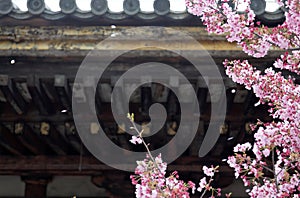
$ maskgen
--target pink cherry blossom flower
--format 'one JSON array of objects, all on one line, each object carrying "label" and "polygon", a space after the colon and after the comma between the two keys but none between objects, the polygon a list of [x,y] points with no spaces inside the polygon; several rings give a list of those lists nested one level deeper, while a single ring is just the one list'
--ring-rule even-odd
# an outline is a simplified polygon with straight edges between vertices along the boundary
[{"label": "pink cherry blossom flower", "polygon": [[201,192],[206,186],[207,184],[206,178],[205,177],[201,179],[199,183],[199,188],[198,186],[197,191]]},{"label": "pink cherry blossom flower", "polygon": [[251,149],[252,145],[251,147],[251,144],[248,142],[244,144],[237,144],[234,148],[234,152],[246,152],[246,151]]},{"label": "pink cherry blossom flower", "polygon": [[214,176],[214,169],[213,168],[209,168],[205,166],[203,166],[203,171],[205,175],[212,177]]},{"label": "pink cherry blossom flower", "polygon": [[132,138],[133,139],[129,140],[132,144],[142,144],[142,139],[141,138],[136,136],[132,136]]}]

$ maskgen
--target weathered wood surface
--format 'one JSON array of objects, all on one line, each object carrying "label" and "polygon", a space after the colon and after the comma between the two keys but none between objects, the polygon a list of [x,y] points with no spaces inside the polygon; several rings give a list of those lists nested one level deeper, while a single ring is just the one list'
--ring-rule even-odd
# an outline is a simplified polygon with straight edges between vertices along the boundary
[{"label": "weathered wood surface", "polygon": [[24,197],[27,198],[46,198],[47,196],[47,184],[53,179],[49,176],[36,176],[30,175],[32,176],[25,176],[21,177],[22,179],[25,183],[25,193]]},{"label": "weathered wood surface", "polygon": [[[168,35],[168,39],[172,39],[174,41],[164,43],[164,48],[170,50],[178,50],[178,48],[185,51],[192,50],[201,50],[196,43],[187,43],[183,42],[181,37],[173,33],[171,29],[185,33],[189,35],[202,44],[203,47],[215,58],[247,57],[236,44],[227,42],[224,36],[214,35],[209,35],[203,27],[173,27],[160,32],[155,31],[151,31],[151,27],[140,28],[132,33],[128,33],[129,27],[118,27],[114,29],[109,26],[101,27],[63,27],[59,26],[41,27],[36,28],[27,26],[24,27],[20,26],[12,27],[3,25],[0,29],[0,51],[2,56],[18,56],[41,57],[84,57],[90,51],[96,48],[101,52],[112,50],[130,50],[135,46],[141,46],[140,50],[127,54],[128,57],[144,56],[149,57],[174,57],[171,52],[166,51],[157,53],[161,49],[147,47],[147,42],[141,38],[141,34],[145,37],[150,36],[154,38],[161,38],[165,35]],[[109,37],[116,37],[116,41],[108,45],[102,44],[97,46],[97,44]],[[124,34],[127,36],[136,39],[130,40],[117,40],[119,34]],[[282,52],[274,49],[270,54],[268,58],[276,57]],[[137,39],[138,35],[140,35],[140,39]]]},{"label": "weathered wood surface", "polygon": [[[59,26],[43,26],[39,27],[25,26],[15,26],[17,27],[9,26],[2,26],[0,29],[0,40],[8,40],[16,42],[16,43],[24,41],[52,40],[84,40],[88,41],[92,40],[95,41],[99,41],[111,36],[112,33],[119,34],[125,32],[129,29],[135,27],[129,26],[117,26],[116,28],[112,28],[109,26],[91,26],[85,27],[67,26],[63,27]],[[204,27],[166,27],[166,29],[171,29],[184,32],[195,38],[197,40],[220,40],[225,41],[225,37],[217,35],[209,35]],[[137,34],[143,34],[146,36],[153,35],[153,32],[147,31],[141,32],[134,32]],[[158,37],[164,34],[162,31],[161,35],[156,34]],[[174,38],[178,37],[178,35],[174,35]],[[131,36],[130,34],[127,36]]]},{"label": "weathered wood surface", "polygon": [[[21,156],[17,157],[7,156],[0,156],[0,175],[13,175],[26,174],[26,172],[32,174],[43,173],[51,175],[53,174],[58,175],[98,175],[107,171],[113,172],[118,171],[102,163],[98,160],[91,156],[83,156],[80,160],[80,156],[74,156],[70,155],[68,156]],[[220,171],[229,174],[233,173],[233,170],[226,165],[221,159],[213,158],[210,159],[206,158],[201,159],[197,157],[181,157],[173,163],[168,166],[168,170],[172,171],[176,170],[180,172],[189,172],[202,173],[202,166],[207,164],[219,162],[220,166]],[[135,164],[130,165],[135,167]]]}]

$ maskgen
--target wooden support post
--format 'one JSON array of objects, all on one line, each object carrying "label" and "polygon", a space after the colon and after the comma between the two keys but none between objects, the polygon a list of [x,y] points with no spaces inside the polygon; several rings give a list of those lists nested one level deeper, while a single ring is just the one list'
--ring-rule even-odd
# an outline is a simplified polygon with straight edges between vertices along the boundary
[{"label": "wooden support post", "polygon": [[47,196],[47,184],[51,181],[51,177],[47,177],[43,176],[44,177],[38,176],[23,176],[22,179],[25,183],[25,198],[46,198]]}]

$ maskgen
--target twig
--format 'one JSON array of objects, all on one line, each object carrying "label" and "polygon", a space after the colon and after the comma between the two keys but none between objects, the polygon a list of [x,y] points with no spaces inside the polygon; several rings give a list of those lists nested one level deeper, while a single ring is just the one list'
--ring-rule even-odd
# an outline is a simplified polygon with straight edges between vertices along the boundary
[{"label": "twig", "polygon": [[142,134],[142,130],[140,133],[139,131],[136,126],[136,125],[132,119],[130,119],[131,122],[133,126],[134,131],[135,130],[142,141],[143,145],[144,145],[151,160],[154,164],[156,168],[160,171],[160,168],[159,170],[158,166],[155,161],[148,147],[148,146],[144,140],[141,135]]},{"label": "twig", "polygon": [[277,175],[275,173],[275,153],[274,149],[275,151],[275,147],[272,151],[272,162],[274,174],[275,183],[277,192],[279,192],[279,189],[277,179]]},{"label": "twig", "polygon": [[266,166],[262,165],[261,164],[262,167],[274,174],[275,174],[274,170],[271,169]]},{"label": "twig", "polygon": [[[207,191],[207,189],[206,187],[204,191],[200,197],[201,198],[203,198]],[[212,177],[211,177],[207,185],[211,186],[210,185],[210,184],[213,180]]]}]

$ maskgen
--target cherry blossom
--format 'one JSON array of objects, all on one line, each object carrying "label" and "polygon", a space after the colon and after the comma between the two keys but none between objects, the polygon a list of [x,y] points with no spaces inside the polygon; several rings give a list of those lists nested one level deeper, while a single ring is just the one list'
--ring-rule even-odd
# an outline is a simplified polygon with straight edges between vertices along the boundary
[{"label": "cherry blossom", "polygon": [[[138,136],[132,136],[130,142],[134,144],[139,143],[143,143],[148,153],[145,159],[137,162],[137,166],[133,175],[130,176],[131,182],[136,187],[135,195],[139,198],[155,198],[160,197],[177,198],[190,198],[190,190],[194,194],[196,189],[196,185],[191,181],[185,182],[179,179],[179,175],[177,171],[175,171],[168,176],[167,175],[167,163],[163,162],[161,154],[154,158],[151,153],[149,149],[142,136],[142,131],[138,131],[138,130],[134,122],[134,115],[127,115],[133,125],[131,129],[135,130]],[[208,193],[211,193],[211,197],[214,197],[214,195],[221,196],[221,188],[214,188],[210,185],[213,180],[213,177],[218,170],[218,166],[209,168],[203,165],[203,173],[207,176],[209,176],[209,182],[206,182],[207,178],[203,177],[200,181],[197,191],[201,192],[203,188],[204,190],[201,196],[202,197]],[[225,196],[230,198],[230,193]]]},{"label": "cherry blossom", "polygon": [[132,139],[130,141],[131,143],[136,144],[142,144],[142,139],[141,138],[136,136],[132,136]]},{"label": "cherry blossom", "polygon": [[247,4],[245,13],[238,13],[235,8],[230,7],[227,0],[222,1],[204,0],[186,0],[186,4],[189,12],[200,17],[206,27],[209,33],[220,34],[224,34],[229,42],[236,42],[243,50],[247,54],[256,58],[264,57],[270,50],[275,48],[285,51],[270,67],[264,70],[254,67],[248,60],[225,60],[223,63],[226,69],[226,73],[235,82],[244,85],[246,89],[252,90],[255,95],[260,99],[255,105],[266,104],[269,106],[269,112],[274,121],[266,123],[259,121],[250,127],[254,133],[254,144],[250,146],[250,143],[238,144],[234,149],[235,155],[229,157],[227,161],[230,167],[234,168],[235,176],[242,179],[245,186],[250,187],[247,191],[251,197],[300,197],[300,153],[300,86],[295,83],[295,79],[289,76],[285,76],[280,72],[275,71],[275,69],[287,70],[298,75],[300,74],[300,4],[299,0],[294,0],[278,1],[285,10],[285,22],[276,27],[270,28],[263,25],[259,22],[254,21],[255,15],[250,6],[250,0],[243,1]]},{"label": "cherry blossom", "polygon": [[205,175],[212,177],[214,176],[214,168],[212,167],[213,168],[209,168],[205,166],[203,166],[203,171]]}]

